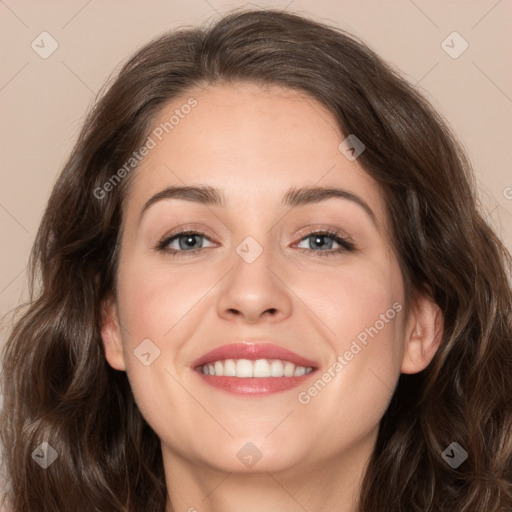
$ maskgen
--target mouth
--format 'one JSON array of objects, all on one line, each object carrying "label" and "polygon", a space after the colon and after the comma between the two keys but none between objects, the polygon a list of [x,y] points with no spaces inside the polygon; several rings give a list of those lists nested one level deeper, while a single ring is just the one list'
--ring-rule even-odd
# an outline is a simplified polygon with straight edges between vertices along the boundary
[{"label": "mouth", "polygon": [[265,378],[270,377],[275,378],[301,376],[313,371],[313,367],[297,366],[289,361],[274,359],[270,360],[264,359],[251,360],[247,359],[229,359],[225,360],[219,360],[212,363],[205,364],[200,367],[202,374],[216,376],[225,376],[241,378]]},{"label": "mouth", "polygon": [[318,368],[317,363],[281,347],[270,344],[257,344],[237,343],[235,344],[225,345],[207,353],[192,364],[193,368],[203,381],[213,387],[231,393],[246,395],[265,395],[285,391],[300,385]]}]

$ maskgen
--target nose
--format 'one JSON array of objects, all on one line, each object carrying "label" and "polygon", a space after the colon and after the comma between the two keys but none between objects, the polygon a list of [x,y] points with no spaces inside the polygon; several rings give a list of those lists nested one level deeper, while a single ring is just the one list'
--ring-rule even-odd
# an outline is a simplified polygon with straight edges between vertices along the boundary
[{"label": "nose", "polygon": [[233,267],[223,281],[217,304],[219,316],[230,321],[236,321],[249,324],[253,324],[264,321],[278,322],[283,320],[291,315],[292,307],[291,291],[286,283],[286,273],[284,265],[277,266],[276,259],[271,257],[270,251],[264,250],[254,261],[246,260],[236,254],[233,260]]}]

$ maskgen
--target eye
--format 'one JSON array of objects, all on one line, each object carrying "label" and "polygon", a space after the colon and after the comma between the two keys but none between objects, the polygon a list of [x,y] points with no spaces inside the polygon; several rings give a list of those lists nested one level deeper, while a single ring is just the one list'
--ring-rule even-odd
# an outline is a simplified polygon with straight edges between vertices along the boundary
[{"label": "eye", "polygon": [[[179,253],[195,253],[202,250],[204,248],[202,243],[200,243],[200,238],[205,238],[209,240],[205,234],[195,231],[190,230],[180,232],[165,238],[158,244],[157,248],[158,250],[167,252],[173,256]],[[174,247],[170,246],[174,245]]]},{"label": "eye", "polygon": [[[304,240],[309,247],[304,247],[296,246],[304,253],[315,253],[315,255],[326,256],[336,255],[341,253],[350,252],[355,250],[355,244],[352,242],[339,231],[335,229],[325,229],[311,232],[306,236],[302,238],[299,244]],[[338,244],[340,248],[333,248],[333,244]]]}]

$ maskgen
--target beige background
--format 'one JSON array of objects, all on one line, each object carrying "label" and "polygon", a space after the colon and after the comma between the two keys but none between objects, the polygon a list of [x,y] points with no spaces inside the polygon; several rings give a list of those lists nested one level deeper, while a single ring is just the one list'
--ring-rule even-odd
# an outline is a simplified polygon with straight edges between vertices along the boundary
[{"label": "beige background", "polygon": [[[512,0],[456,1],[449,2],[418,0],[384,1],[354,1],[300,0],[252,3],[214,0],[169,1],[114,1],[86,0],[48,1],[0,0],[0,34],[3,54],[0,75],[1,130],[0,205],[1,254],[0,279],[0,316],[4,315],[27,296],[26,266],[29,253],[44,207],[56,177],[72,147],[85,114],[103,82],[138,47],[156,35],[179,25],[195,25],[207,19],[214,19],[231,8],[243,5],[277,7],[295,12],[310,14],[316,19],[338,25],[363,39],[384,58],[396,66],[408,80],[417,85],[447,120],[467,150],[475,169],[486,214],[512,251],[512,189],[511,156],[512,115],[511,36]],[[469,43],[468,49],[455,60],[442,49],[441,42],[455,30]],[[60,46],[49,58],[43,60],[30,45],[44,31],[50,33]],[[0,346],[5,340],[10,323],[8,314],[0,325]]]}]

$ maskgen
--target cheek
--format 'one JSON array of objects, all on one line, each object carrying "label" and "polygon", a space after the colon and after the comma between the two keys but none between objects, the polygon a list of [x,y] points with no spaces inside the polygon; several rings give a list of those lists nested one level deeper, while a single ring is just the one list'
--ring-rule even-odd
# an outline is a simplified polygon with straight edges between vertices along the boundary
[{"label": "cheek", "polygon": [[151,339],[162,348],[171,346],[175,330],[182,330],[178,323],[184,320],[186,324],[198,313],[195,307],[200,299],[211,286],[199,272],[177,272],[162,264],[152,265],[135,257],[130,263],[119,269],[119,292],[125,324],[129,333],[130,342],[135,343],[147,338]]},{"label": "cheek", "polygon": [[380,339],[372,347],[373,351],[380,355],[392,346],[399,346],[399,336],[402,324],[403,296],[403,285],[400,270],[396,261],[388,256],[388,258],[354,260],[354,264],[343,266],[336,270],[329,269],[302,276],[295,286],[307,297],[307,304],[322,322],[325,327],[326,336],[337,354],[341,354],[350,349],[352,341],[357,340],[364,346],[370,348],[369,340]]},{"label": "cheek", "polygon": [[[364,411],[375,411],[376,417],[384,411],[399,376],[403,349],[404,331],[404,306],[403,283],[398,263],[389,256],[378,260],[361,260],[357,263],[326,274],[316,273],[315,278],[303,276],[297,286],[308,291],[308,305],[320,320],[319,324],[329,344],[330,361],[328,365],[331,375],[327,377],[329,390],[318,402],[327,401],[333,403],[340,399],[356,416]],[[363,409],[360,404],[368,404]],[[335,366],[337,360],[340,364]]]},{"label": "cheek", "polygon": [[[178,382],[180,376],[176,373],[178,357],[182,346],[194,330],[188,330],[190,325],[198,325],[197,310],[194,306],[210,286],[205,285],[203,275],[202,284],[198,276],[190,273],[178,275],[143,262],[138,257],[119,266],[119,303],[120,314],[123,325],[122,333],[123,347],[127,374],[135,401],[142,415],[161,437],[168,435],[168,426],[172,420],[170,411],[187,411],[191,406],[190,396]],[[195,428],[192,420],[193,416],[184,412],[179,418],[185,430]]]},{"label": "cheek", "polygon": [[[361,274],[348,276],[343,281],[340,292],[332,296],[331,308],[332,316],[329,320],[334,327],[335,337],[333,342],[338,354],[350,349],[352,341],[357,341],[362,347],[369,348],[381,355],[394,344],[396,333],[398,310],[402,309],[401,295],[393,289],[383,275]],[[380,340],[376,343],[370,344],[370,340]]]},{"label": "cheek", "polygon": [[301,390],[298,401],[310,417],[315,417],[320,425],[327,425],[325,429],[318,433],[320,445],[322,436],[354,442],[364,437],[377,427],[391,399],[400,371],[403,324],[403,299],[400,286],[390,287],[388,278],[383,273],[360,273],[340,274],[338,278],[331,278],[329,291],[317,295],[317,306],[323,305],[322,320],[332,331],[328,338],[331,357],[327,367],[309,387]]}]

